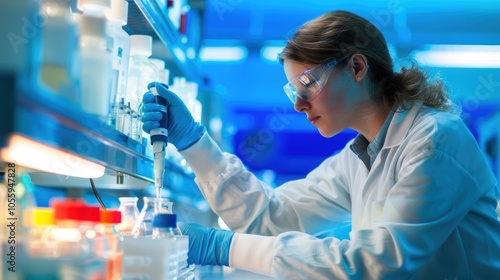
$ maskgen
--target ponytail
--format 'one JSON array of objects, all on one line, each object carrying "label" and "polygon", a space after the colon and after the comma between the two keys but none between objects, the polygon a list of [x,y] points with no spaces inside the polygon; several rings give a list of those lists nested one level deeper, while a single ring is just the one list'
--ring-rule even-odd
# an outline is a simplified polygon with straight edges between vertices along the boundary
[{"label": "ponytail", "polygon": [[384,107],[389,108],[398,108],[398,110],[408,110],[414,103],[421,102],[426,106],[444,111],[455,112],[459,110],[450,99],[447,93],[447,88],[440,78],[436,77],[431,81],[427,72],[418,67],[416,63],[412,63],[409,67],[403,68],[398,72],[394,72],[387,77],[380,84],[379,97]]}]

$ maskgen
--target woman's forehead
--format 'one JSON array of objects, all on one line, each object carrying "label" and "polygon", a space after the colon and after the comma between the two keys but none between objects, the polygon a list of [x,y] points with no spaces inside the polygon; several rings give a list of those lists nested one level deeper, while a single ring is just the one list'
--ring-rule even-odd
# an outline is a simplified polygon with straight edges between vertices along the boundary
[{"label": "woman's forehead", "polygon": [[284,60],[284,69],[288,80],[290,80],[298,76],[304,72],[305,71],[314,67],[315,65],[288,60]]}]

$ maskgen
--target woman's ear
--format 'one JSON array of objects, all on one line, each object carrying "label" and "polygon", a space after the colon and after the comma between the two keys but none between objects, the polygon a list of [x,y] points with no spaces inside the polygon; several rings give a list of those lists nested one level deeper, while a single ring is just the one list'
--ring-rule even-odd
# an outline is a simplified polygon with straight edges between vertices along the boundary
[{"label": "woman's ear", "polygon": [[356,82],[361,82],[364,77],[366,76],[368,69],[368,64],[367,59],[364,55],[360,54],[353,54],[350,59],[349,64],[349,69],[353,77]]}]

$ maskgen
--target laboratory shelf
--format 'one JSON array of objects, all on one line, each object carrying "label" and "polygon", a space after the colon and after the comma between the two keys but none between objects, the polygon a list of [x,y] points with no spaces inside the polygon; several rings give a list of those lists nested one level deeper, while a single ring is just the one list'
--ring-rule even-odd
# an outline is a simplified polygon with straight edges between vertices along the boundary
[{"label": "laboratory shelf", "polygon": [[[66,100],[37,85],[37,83],[24,82],[12,75],[0,75],[0,87],[5,98],[0,104],[0,115],[3,121],[0,126],[0,147],[7,145],[7,139],[14,134],[20,135],[35,141],[84,158],[105,166],[107,174],[120,172],[151,183],[154,182],[152,149],[127,136],[111,127],[97,117],[84,112],[76,105]],[[175,163],[165,159],[165,188],[175,191],[186,192],[197,192],[193,181],[194,175]],[[175,176],[176,184],[174,187],[168,177]],[[127,188],[127,184],[121,187]],[[50,166],[51,162],[46,163]]]},{"label": "laboratory shelf", "polygon": [[[49,146],[84,158],[104,166],[108,175],[126,174],[153,186],[154,178],[152,149],[109,126],[102,120],[81,110],[79,106],[68,101],[41,86],[36,79],[38,69],[29,69],[28,73],[0,73],[0,87],[2,100],[0,102],[0,149],[7,146],[9,138],[13,135],[19,135]],[[177,29],[169,19],[165,0],[127,0],[129,4],[129,21],[127,27],[131,30],[130,34],[149,33],[163,44],[166,51],[171,54],[173,72],[177,71],[191,81],[199,82],[201,77],[195,62],[188,54],[187,46],[183,41]],[[166,192],[185,197],[190,197],[195,204],[204,199],[194,183],[194,174],[176,161],[165,159],[164,188]],[[119,188],[132,188],[143,189],[144,184],[135,184],[135,186],[127,185],[115,186]]]}]

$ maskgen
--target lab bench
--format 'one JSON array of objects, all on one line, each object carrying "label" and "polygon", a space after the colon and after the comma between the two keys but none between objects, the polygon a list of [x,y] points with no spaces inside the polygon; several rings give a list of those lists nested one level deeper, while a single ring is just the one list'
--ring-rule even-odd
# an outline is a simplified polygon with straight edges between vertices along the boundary
[{"label": "lab bench", "polygon": [[227,267],[215,266],[197,266],[195,269],[195,280],[217,280],[221,279],[228,280],[269,280],[273,278],[259,274],[237,269]]}]

